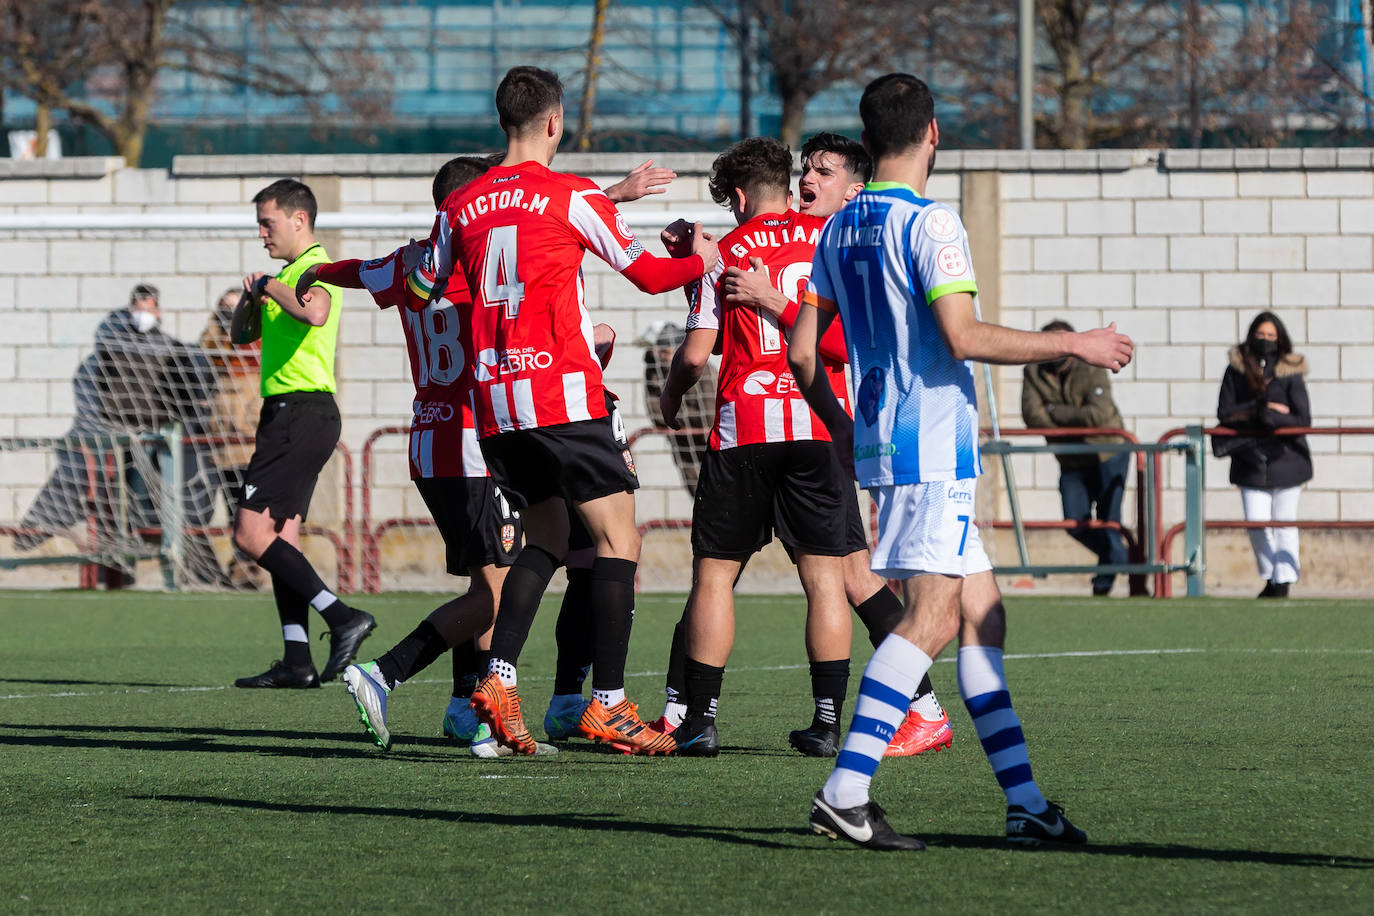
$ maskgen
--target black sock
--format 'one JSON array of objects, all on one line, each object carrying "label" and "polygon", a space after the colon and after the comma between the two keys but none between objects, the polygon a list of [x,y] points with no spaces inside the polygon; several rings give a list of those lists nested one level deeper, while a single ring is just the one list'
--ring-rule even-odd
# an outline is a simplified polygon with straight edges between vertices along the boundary
[{"label": "black sock", "polygon": [[467,639],[452,648],[453,698],[469,698],[481,678],[485,673],[485,665],[480,657],[480,651],[477,647],[475,639]]},{"label": "black sock", "polygon": [[876,648],[891,632],[904,616],[905,609],[902,599],[884,585],[866,600],[854,608],[867,630],[871,645]]},{"label": "black sock", "polygon": [[322,592],[328,594],[333,600],[325,606],[317,609],[331,630],[347,623],[354,612],[328,589],[305,557],[298,549],[281,538],[277,536],[258,558],[258,563],[276,579],[282,580],[300,599],[308,604],[313,603]]},{"label": "black sock", "polygon": [[595,616],[593,688],[603,690],[623,689],[625,663],[632,626],[634,609],[634,585],[637,563],[626,559],[596,557],[591,571],[590,600]]},{"label": "black sock", "polygon": [[680,620],[675,627],[672,639],[665,687],[669,702],[685,703],[687,693],[685,668],[686,660],[685,637],[685,621]]},{"label": "black sock", "polygon": [[555,629],[557,656],[553,695],[579,694],[593,661],[594,649],[594,627],[591,599],[591,569],[569,568],[566,572],[568,585],[563,598]]},{"label": "black sock", "polygon": [[500,605],[492,638],[491,656],[513,664],[517,663],[547,585],[559,563],[551,554],[537,546],[526,546],[509,570],[502,588]]},{"label": "black sock", "polygon": [[927,695],[935,693],[928,671],[921,680],[913,697],[913,700],[918,699]]},{"label": "black sock", "polygon": [[842,659],[809,663],[815,709],[812,727],[838,731],[850,673],[850,659]]},{"label": "black sock", "polygon": [[703,717],[712,720],[716,717],[717,706],[722,687],[724,668],[705,664],[688,657],[684,663],[685,678],[687,697],[688,717],[693,718]]},{"label": "black sock", "polygon": [[288,666],[298,668],[309,666],[312,662],[308,640],[309,605],[274,574],[271,579],[278,614],[283,630],[289,625],[298,625],[306,637],[306,641],[284,640],[284,649],[283,660]]},{"label": "black sock", "polygon": [[445,639],[427,618],[389,651],[377,659],[378,666],[389,688],[409,679],[432,663],[449,648]]}]

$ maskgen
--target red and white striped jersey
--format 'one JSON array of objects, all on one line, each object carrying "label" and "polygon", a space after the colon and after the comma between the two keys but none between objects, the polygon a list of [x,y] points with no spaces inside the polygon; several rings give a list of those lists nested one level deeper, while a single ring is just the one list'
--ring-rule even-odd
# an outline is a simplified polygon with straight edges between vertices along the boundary
[{"label": "red and white striped jersey", "polygon": [[513,430],[552,426],[607,416],[601,368],[594,351],[593,326],[585,305],[580,262],[588,249],[619,271],[625,271],[644,251],[611,201],[592,182],[576,176],[558,173],[534,162],[495,167],[445,200],[432,235],[437,276],[462,272],[472,293],[471,346],[475,383],[474,407],[479,436],[486,437]]},{"label": "red and white striped jersey", "polygon": [[[687,316],[686,329],[719,328],[722,358],[718,376],[715,420],[709,446],[717,451],[750,444],[810,440],[830,441],[829,433],[823,422],[810,410],[787,364],[786,338],[776,319],[764,309],[733,304],[724,298],[719,286],[724,271],[732,265],[749,271],[751,256],[761,259],[774,287],[794,301],[806,287],[816,244],[826,219],[789,210],[782,214],[760,214],[736,228],[719,241],[721,257],[715,269],[701,281],[701,289]],[[839,401],[849,410],[848,394],[843,365],[826,360],[823,365]]]},{"label": "red and white striped jersey", "polygon": [[430,244],[426,243],[418,266],[407,274],[402,263],[404,247],[383,258],[363,262],[358,269],[359,281],[381,308],[395,307],[402,323],[415,390],[409,448],[411,478],[485,477],[489,473],[478,443],[472,408],[473,379],[466,355],[468,343],[464,316],[472,301],[462,274],[453,274],[442,297],[427,305],[434,279]]}]

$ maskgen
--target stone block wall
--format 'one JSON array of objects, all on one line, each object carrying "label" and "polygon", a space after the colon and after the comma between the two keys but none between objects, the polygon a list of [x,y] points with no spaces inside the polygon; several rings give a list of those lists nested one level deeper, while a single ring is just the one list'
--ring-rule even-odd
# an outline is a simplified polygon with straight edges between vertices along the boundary
[{"label": "stone block wall", "polygon": [[[943,152],[927,193],[963,209],[973,242],[986,318],[1028,329],[1062,317],[1080,328],[1114,321],[1138,342],[1137,360],[1113,381],[1128,428],[1144,441],[1187,423],[1211,424],[1226,353],[1260,309],[1278,312],[1307,361],[1315,425],[1374,425],[1374,151],[1316,149],[1215,151]],[[322,204],[321,239],[334,257],[370,257],[427,230],[432,212],[428,182],[443,156],[182,157],[168,170],[127,170],[118,159],[74,159],[48,163],[0,163],[0,437],[61,435],[71,422],[71,374],[90,349],[95,325],[141,281],[161,287],[167,332],[184,339],[197,338],[219,293],[253,270],[276,270],[256,240],[251,197],[275,177],[299,177],[313,185]],[[338,367],[345,442],[357,457],[372,430],[408,421],[411,393],[399,320],[349,291],[341,329]],[[647,296],[590,257],[585,264],[587,297],[596,317],[615,326],[620,338],[608,375],[632,431],[646,426],[641,335],[657,320],[683,321],[681,294]],[[1304,518],[1349,520],[1374,518],[1374,437],[1313,437],[1316,475],[1302,501]],[[666,154],[653,158],[679,172],[668,192],[624,207],[631,223],[654,251],[658,226],[678,216],[702,219],[718,234],[731,226],[706,192],[710,155]],[[689,517],[690,503],[663,437],[649,434],[635,450],[645,488],[639,501],[641,519]],[[406,481],[401,438],[379,442],[373,516],[422,515],[423,507]],[[0,453],[0,526],[19,518],[48,473],[49,459]],[[1026,518],[1059,518],[1054,459],[1036,456],[1013,461]],[[609,185],[645,158],[632,155],[565,155],[556,164]],[[1226,462],[1208,458],[1208,516],[1239,518],[1239,499],[1227,483]],[[1019,426],[1020,371],[1005,368],[994,373],[1003,426]],[[333,214],[414,217],[409,229],[328,229]],[[1182,519],[1181,464],[1168,467],[1164,519]],[[139,228],[141,220],[170,214],[203,222],[190,228]],[[1057,538],[1035,560],[1078,555],[1067,538]],[[121,221],[126,228],[89,228],[86,221]]]}]

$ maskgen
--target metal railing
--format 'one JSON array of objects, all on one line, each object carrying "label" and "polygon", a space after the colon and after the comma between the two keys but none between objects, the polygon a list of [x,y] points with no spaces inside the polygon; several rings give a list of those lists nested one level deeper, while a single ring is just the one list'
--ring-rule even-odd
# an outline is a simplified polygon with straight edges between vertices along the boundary
[{"label": "metal railing", "polygon": [[[1179,533],[1188,531],[1190,525],[1198,528],[1204,539],[1206,530],[1289,528],[1316,530],[1337,530],[1374,529],[1374,520],[1355,520],[1337,521],[1309,520],[1265,521],[1231,520],[1206,521],[1204,504],[1200,499],[1196,507],[1189,504],[1185,510],[1185,522],[1175,524],[1165,532],[1158,512],[1150,532],[1158,555],[1166,559],[1170,554],[1173,542]],[[1181,436],[1191,439],[1197,434],[1206,437],[1267,436],[1310,436],[1374,435],[1374,427],[1284,427],[1272,430],[1253,430],[1220,426],[1213,427],[1189,426],[1170,429],[1160,436],[1157,444],[1164,444]],[[1172,583],[1167,572],[1156,575],[1155,596],[1161,598],[1172,597]],[[1162,481],[1157,475],[1153,482],[1152,500],[1157,507],[1162,505]],[[1196,590],[1190,577],[1187,594],[1191,597],[1203,595],[1203,583],[1199,580]]]}]

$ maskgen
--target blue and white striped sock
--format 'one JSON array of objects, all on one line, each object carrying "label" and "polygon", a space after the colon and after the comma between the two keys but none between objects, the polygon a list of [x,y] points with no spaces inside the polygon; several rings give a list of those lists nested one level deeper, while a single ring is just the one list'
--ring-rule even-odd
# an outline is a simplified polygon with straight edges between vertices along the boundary
[{"label": "blue and white striped sock", "polygon": [[849,808],[868,803],[872,777],[897,728],[906,716],[908,705],[920,682],[932,664],[930,657],[912,643],[896,635],[888,635],[876,649],[864,671],[849,732],[846,736],[834,769],[822,790],[824,801],[837,808]]},{"label": "blue and white striped sock", "polygon": [[967,646],[959,648],[957,671],[959,688],[989,762],[1009,804],[1022,806],[1034,813],[1042,812],[1049,807],[1033,778],[1021,725],[1012,707],[1003,669],[1003,653],[1001,649],[979,646]]}]

